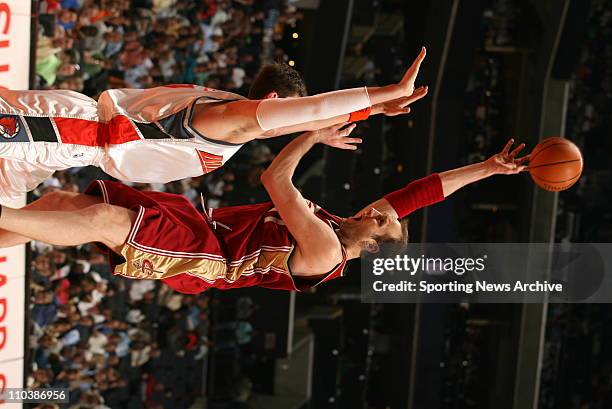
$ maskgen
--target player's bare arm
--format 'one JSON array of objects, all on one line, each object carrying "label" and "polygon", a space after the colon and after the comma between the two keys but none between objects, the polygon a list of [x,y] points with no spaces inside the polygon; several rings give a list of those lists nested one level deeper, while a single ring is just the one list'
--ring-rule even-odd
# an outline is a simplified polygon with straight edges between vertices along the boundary
[{"label": "player's bare arm", "polygon": [[291,259],[292,274],[304,276],[325,274],[341,262],[342,258],[341,244],[337,236],[329,226],[314,215],[312,210],[297,188],[293,185],[292,178],[300,159],[317,143],[326,143],[332,146],[345,149],[354,149],[353,143],[360,143],[360,139],[348,137],[354,128],[354,124],[342,130],[340,125],[329,129],[302,134],[285,147],[263,174],[261,179],[281,217],[297,243],[295,252]]},{"label": "player's bare arm", "polygon": [[456,169],[440,173],[445,197],[470,184],[497,174],[504,174],[508,175],[520,173],[526,169],[526,163],[530,158],[530,154],[517,158],[518,155],[524,148],[526,144],[522,143],[511,151],[514,139],[510,139],[500,153],[494,155],[485,161],[469,165]]},{"label": "player's bare arm", "polygon": [[426,95],[427,89],[420,89],[416,94],[414,85],[422,62],[426,54],[424,46],[399,83],[380,87],[367,87],[335,91],[312,96],[297,98],[281,98],[261,100],[243,100],[197,107],[193,119],[193,126],[201,133],[212,139],[234,143],[244,143],[257,138],[266,137],[266,133],[270,133],[274,136],[317,129],[346,121],[346,115],[358,110],[412,97],[414,102]]}]

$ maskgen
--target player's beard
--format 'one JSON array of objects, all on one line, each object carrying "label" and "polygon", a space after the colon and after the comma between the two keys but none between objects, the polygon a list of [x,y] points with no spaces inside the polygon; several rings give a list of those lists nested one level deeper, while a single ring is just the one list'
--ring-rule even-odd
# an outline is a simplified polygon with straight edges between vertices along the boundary
[{"label": "player's beard", "polygon": [[338,236],[342,244],[347,247],[357,244],[364,239],[364,235],[359,226],[358,223],[353,223],[346,219],[339,224]]}]

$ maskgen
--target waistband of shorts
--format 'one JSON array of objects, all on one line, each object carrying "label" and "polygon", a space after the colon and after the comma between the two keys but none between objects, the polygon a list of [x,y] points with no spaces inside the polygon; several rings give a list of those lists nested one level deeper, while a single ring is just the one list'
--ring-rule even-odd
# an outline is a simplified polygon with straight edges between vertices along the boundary
[{"label": "waistband of shorts", "polygon": [[102,164],[106,157],[106,149],[101,147],[98,147],[97,152],[92,161],[91,166],[95,166],[100,168]]}]

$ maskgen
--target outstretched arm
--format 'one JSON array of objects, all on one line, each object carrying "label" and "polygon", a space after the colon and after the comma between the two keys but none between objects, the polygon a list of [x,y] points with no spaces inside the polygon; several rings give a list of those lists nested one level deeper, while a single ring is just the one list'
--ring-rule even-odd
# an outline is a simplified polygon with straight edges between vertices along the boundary
[{"label": "outstretched arm", "polygon": [[[264,132],[258,139],[270,138],[298,132],[313,131],[322,129],[347,122],[351,122],[352,113],[341,115],[327,119],[309,122],[286,127],[278,128]],[[369,115],[374,115],[383,114],[387,116],[395,116],[410,113],[409,105],[426,96],[428,91],[428,87],[419,87],[408,97],[404,97],[394,100],[377,104],[372,106]]]},{"label": "outstretched arm", "polygon": [[440,173],[440,177],[444,194],[445,197],[470,184],[497,174],[504,174],[508,175],[515,174],[522,172],[526,167],[525,163],[530,160],[530,154],[517,159],[517,155],[524,149],[525,145],[523,142],[513,150],[510,151],[515,139],[510,139],[500,153],[494,155],[485,161]]},{"label": "outstretched arm", "polygon": [[352,112],[369,107],[412,96],[415,90],[414,85],[421,64],[426,55],[424,47],[417,58],[399,83],[380,87],[367,87],[336,91],[307,97],[295,98],[283,98],[260,100],[243,100],[217,104],[202,104],[196,107],[192,123],[200,133],[210,138],[235,143],[244,143],[257,138],[264,137],[267,131],[278,135],[315,129],[320,129],[331,122],[323,122],[315,127],[312,123],[336,118],[333,122],[343,120]]},{"label": "outstretched arm", "polygon": [[440,173],[436,173],[413,182],[401,189],[397,190],[374,202],[362,209],[359,214],[374,207],[379,211],[390,215],[395,218],[403,218],[415,210],[442,200],[463,187],[496,174],[515,174],[521,172],[526,168],[525,164],[531,156],[527,155],[517,159],[517,155],[526,146],[522,144],[510,152],[514,140],[510,139],[502,151],[483,162],[473,164]]},{"label": "outstretched arm", "polygon": [[310,206],[292,182],[292,177],[301,158],[317,143],[326,143],[341,148],[350,149],[350,143],[360,143],[359,139],[347,138],[354,128],[352,124],[342,131],[339,126],[324,130],[306,133],[299,136],[287,145],[276,157],[266,171],[262,174],[261,179],[283,221],[297,242],[296,250],[308,265],[307,270],[313,274],[327,272],[341,261],[340,243],[338,237],[328,225],[315,216]]}]

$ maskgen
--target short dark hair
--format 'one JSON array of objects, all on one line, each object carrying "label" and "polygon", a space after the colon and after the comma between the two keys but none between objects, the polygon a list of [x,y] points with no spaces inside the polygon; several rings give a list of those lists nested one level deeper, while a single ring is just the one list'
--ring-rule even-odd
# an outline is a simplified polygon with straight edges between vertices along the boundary
[{"label": "short dark hair", "polygon": [[262,99],[271,92],[275,92],[282,98],[296,95],[301,97],[307,95],[305,83],[297,71],[285,63],[273,63],[269,64],[265,64],[260,70],[251,86],[247,98],[257,100]]}]

